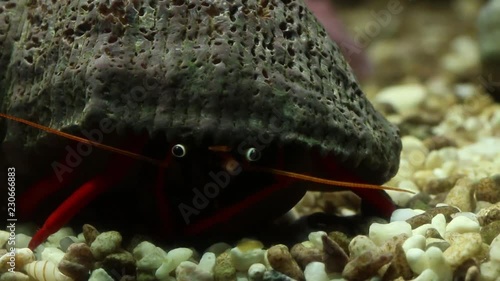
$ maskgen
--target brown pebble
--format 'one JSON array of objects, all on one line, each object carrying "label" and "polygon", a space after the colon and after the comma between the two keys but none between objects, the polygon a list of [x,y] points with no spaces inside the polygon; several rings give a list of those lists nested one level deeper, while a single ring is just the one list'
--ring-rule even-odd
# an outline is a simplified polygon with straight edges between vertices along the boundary
[{"label": "brown pebble", "polygon": [[324,234],[322,237],[323,247],[323,259],[325,267],[327,273],[342,272],[343,269],[348,262],[349,258],[345,251],[333,240]]},{"label": "brown pebble", "polygon": [[349,255],[349,244],[351,240],[351,239],[348,238],[347,235],[342,232],[338,231],[333,231],[329,233],[328,232],[328,237],[337,243],[345,252],[345,253]]},{"label": "brown pebble", "polygon": [[477,263],[474,259],[468,259],[456,268],[453,275],[454,276],[454,280],[461,280],[474,281],[479,280],[480,275],[479,273],[479,269]]},{"label": "brown pebble", "polygon": [[342,273],[342,277],[351,281],[358,281],[365,280],[377,274],[377,272],[382,266],[386,264],[392,260],[392,255],[387,253],[383,254],[378,252],[367,251],[350,261],[345,267]]},{"label": "brown pebble", "polygon": [[426,230],[425,235],[426,238],[434,238],[443,239],[438,231],[434,228],[430,228]]},{"label": "brown pebble", "polygon": [[496,237],[500,234],[500,219],[499,221],[495,221],[482,227],[480,231],[480,232],[483,242],[489,245],[493,240]]},{"label": "brown pebble", "polygon": [[120,252],[111,254],[105,257],[101,263],[103,268],[108,272],[117,272],[121,275],[136,275],[136,261],[131,253],[124,250]]},{"label": "brown pebble", "polygon": [[477,213],[477,217],[479,222],[481,226],[484,226],[489,224],[495,221],[500,221],[500,202],[496,204],[481,210]]},{"label": "brown pebble", "polygon": [[393,280],[399,277],[403,278],[403,280],[409,280],[413,277],[413,273],[407,261],[405,253],[403,247],[402,249],[402,244],[397,244],[394,250],[394,255],[392,260],[389,266],[383,276],[382,280],[385,281]]},{"label": "brown pebble", "polygon": [[458,180],[454,187],[450,190],[443,203],[459,208],[463,212],[471,212],[475,210],[476,201],[475,196],[475,190],[470,179],[466,178],[461,178],[463,179]]},{"label": "brown pebble", "polygon": [[432,217],[430,214],[426,213],[422,213],[422,214],[414,216],[406,220],[406,222],[410,224],[412,227],[412,229],[414,229],[422,225],[430,223],[432,219]]},{"label": "brown pebble", "polygon": [[307,247],[300,243],[294,245],[291,250],[290,252],[295,261],[297,262],[300,267],[304,270],[305,268],[309,263],[314,261],[319,262],[323,262],[323,254],[321,250],[313,247]]},{"label": "brown pebble", "polygon": [[303,271],[302,271],[297,263],[293,258],[289,251],[287,246],[280,244],[279,245],[275,245],[271,247],[267,250],[267,258],[272,268],[294,279],[301,281],[305,280]]},{"label": "brown pebble", "polygon": [[432,136],[427,138],[423,140],[423,144],[430,150],[428,151],[436,150],[447,147],[456,147],[457,145],[455,141],[445,136],[439,135],[435,135],[437,136]]},{"label": "brown pebble", "polygon": [[462,177],[463,176],[459,175],[457,176],[453,176],[445,178],[432,179],[423,187],[422,191],[427,194],[431,194],[434,195],[451,190],[455,185],[458,179]]},{"label": "brown pebble", "polygon": [[84,243],[74,243],[69,246],[63,258],[59,264],[58,268],[63,274],[72,278],[76,281],[87,280],[89,276],[89,272],[93,269],[95,260],[93,256],[89,246]]},{"label": "brown pebble", "polygon": [[495,203],[500,202],[500,174],[496,174],[496,175],[489,177],[481,179],[478,183],[474,184],[476,191],[476,196],[477,200],[486,201],[491,203]]},{"label": "brown pebble", "polygon": [[96,237],[100,234],[98,230],[96,228],[89,224],[84,224],[82,228],[84,237],[87,244],[90,245],[95,241]]}]

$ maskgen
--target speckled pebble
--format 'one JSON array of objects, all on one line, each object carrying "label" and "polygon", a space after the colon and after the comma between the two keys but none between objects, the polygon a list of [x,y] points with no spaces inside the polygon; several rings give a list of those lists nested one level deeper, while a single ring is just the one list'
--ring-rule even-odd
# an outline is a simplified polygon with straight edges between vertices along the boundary
[{"label": "speckled pebble", "polygon": [[323,254],[322,249],[319,249],[311,245],[311,247],[307,247],[302,244],[303,243],[299,243],[295,245],[294,245],[291,250],[290,252],[292,256],[297,262],[299,266],[303,269],[310,263],[314,261],[318,262],[322,262],[323,260]]},{"label": "speckled pebble", "polygon": [[85,243],[74,243],[68,247],[67,251],[61,261],[58,265],[59,270],[64,274],[76,280],[87,280],[88,276],[89,276],[88,272],[93,268],[93,264],[95,260],[89,246]]},{"label": "speckled pebble", "polygon": [[217,257],[216,262],[214,269],[214,276],[215,281],[232,281],[236,280],[236,270],[231,261],[231,258],[228,252],[224,252],[226,253],[223,253]]},{"label": "speckled pebble", "polygon": [[476,196],[477,200],[486,201],[491,203],[495,203],[500,202],[500,174],[497,174],[490,177],[485,178],[481,179],[478,183],[474,185],[476,190]]},{"label": "speckled pebble", "polygon": [[136,275],[136,262],[132,254],[124,250],[119,251],[121,252],[114,253],[107,256],[102,260],[102,267],[109,272],[120,272],[120,274],[129,275]]},{"label": "speckled pebble", "polygon": [[481,210],[477,213],[477,218],[481,226],[483,226],[495,221],[500,221],[500,202],[496,203],[498,204],[493,205]]},{"label": "speckled pebble", "polygon": [[410,267],[407,262],[405,253],[401,245],[399,243],[395,248],[393,254],[393,258],[389,266],[383,274],[382,280],[394,280],[398,277],[402,277],[405,280],[409,280],[413,276],[413,272],[412,272]]},{"label": "speckled pebble", "polygon": [[287,246],[279,244],[281,245],[275,245],[271,247],[267,250],[267,259],[272,268],[292,278],[299,280],[304,280],[304,275],[302,271],[297,263],[293,258],[289,251]]},{"label": "speckled pebble", "polygon": [[459,208],[463,212],[470,212],[475,210],[476,199],[474,197],[474,192],[475,194],[474,188],[471,181],[467,178],[462,178],[456,182],[455,186],[450,190],[445,199],[443,203]]},{"label": "speckled pebble", "polygon": [[84,224],[82,228],[84,237],[87,244],[90,245],[95,241],[96,237],[100,234],[98,230],[96,228],[89,224]]},{"label": "speckled pebble", "polygon": [[482,227],[480,231],[480,233],[484,243],[489,244],[493,241],[494,238],[500,234],[500,221],[495,221],[491,223]]},{"label": "speckled pebble", "polygon": [[349,246],[350,240],[347,236],[347,235],[342,232],[338,231],[335,231],[328,233],[328,237],[334,241],[347,253],[349,252]]},{"label": "speckled pebble", "polygon": [[383,253],[367,251],[359,256],[351,260],[345,267],[341,276],[349,280],[365,280],[371,277],[376,275],[378,270],[383,266],[388,263],[392,260],[392,255],[387,253],[381,254]]},{"label": "speckled pebble", "polygon": [[349,247],[350,259],[355,258],[361,255],[367,251],[378,251],[378,247],[374,243],[369,237],[363,235],[359,235],[354,237],[351,241],[349,245]]},{"label": "speckled pebble", "polygon": [[92,252],[94,256],[97,260],[103,259],[106,256],[113,253],[118,251],[121,247],[122,237],[120,233],[116,231],[111,231],[107,232],[104,232],[98,235],[95,240],[90,246]]},{"label": "speckled pebble", "polygon": [[457,234],[453,233],[451,235],[447,235],[445,238],[451,245],[444,253],[444,258],[448,264],[454,267],[458,266],[468,259],[473,257],[481,251],[481,247],[482,243],[481,237],[479,233],[470,232],[470,233]]},{"label": "speckled pebble", "polygon": [[136,260],[136,265],[139,270],[148,271],[154,271],[158,269],[161,265],[164,259],[165,252],[151,243],[147,241],[143,241],[136,246],[133,250],[133,255]]}]

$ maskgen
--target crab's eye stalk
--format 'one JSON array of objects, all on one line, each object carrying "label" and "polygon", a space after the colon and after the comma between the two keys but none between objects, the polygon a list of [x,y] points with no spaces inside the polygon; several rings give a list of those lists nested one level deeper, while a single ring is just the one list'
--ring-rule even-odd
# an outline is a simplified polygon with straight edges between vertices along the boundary
[{"label": "crab's eye stalk", "polygon": [[181,158],[185,156],[186,154],[186,148],[181,144],[177,144],[173,146],[171,150],[173,156],[179,158]]},{"label": "crab's eye stalk", "polygon": [[246,160],[253,162],[254,161],[258,161],[260,159],[261,155],[260,151],[253,147],[252,147],[248,149],[247,148],[245,155]]}]

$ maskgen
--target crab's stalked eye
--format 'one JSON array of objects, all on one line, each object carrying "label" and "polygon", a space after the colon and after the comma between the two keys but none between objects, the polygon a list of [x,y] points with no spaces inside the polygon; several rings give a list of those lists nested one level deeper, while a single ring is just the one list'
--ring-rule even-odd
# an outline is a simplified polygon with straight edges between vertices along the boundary
[{"label": "crab's stalked eye", "polygon": [[248,161],[256,161],[260,159],[261,155],[260,151],[253,147],[250,148],[245,151],[245,156]]},{"label": "crab's stalked eye", "polygon": [[186,148],[181,144],[177,144],[173,146],[171,150],[173,156],[179,158],[181,158],[185,156],[186,154]]}]

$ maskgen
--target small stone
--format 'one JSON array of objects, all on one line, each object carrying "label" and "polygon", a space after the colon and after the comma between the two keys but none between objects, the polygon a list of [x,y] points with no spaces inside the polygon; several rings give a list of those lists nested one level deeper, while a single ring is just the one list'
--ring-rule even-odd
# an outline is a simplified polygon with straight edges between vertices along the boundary
[{"label": "small stone", "polygon": [[[27,235],[23,233],[17,233],[16,236],[15,240],[16,242],[16,248],[28,248],[29,242],[31,241],[32,237]],[[43,249],[43,246],[41,245],[40,244],[39,248],[37,246],[37,249],[40,249],[40,248]],[[52,244],[52,246],[56,247],[56,244]]]},{"label": "small stone", "polygon": [[60,245],[59,243],[60,249],[64,252],[66,252],[69,246],[76,242],[77,240],[77,238],[75,237],[69,237],[69,236],[60,240]]},{"label": "small stone", "polygon": [[162,264],[166,254],[165,252],[151,243],[146,241],[143,241],[136,246],[133,250],[133,255],[136,260],[136,265],[139,270],[148,271],[156,271]]},{"label": "small stone", "polygon": [[95,260],[89,246],[85,243],[74,243],[68,247],[67,251],[61,261],[58,265],[58,268],[63,274],[72,278],[75,280],[87,280],[89,277],[89,271],[93,269],[93,264]]},{"label": "small stone", "polygon": [[366,236],[362,235],[358,235],[352,239],[349,245],[349,251],[351,259],[359,256],[368,251],[378,251],[378,248],[372,240]]},{"label": "small stone", "polygon": [[349,259],[348,255],[345,252],[337,243],[327,236],[325,235],[323,238],[323,260],[326,268],[326,272],[329,273],[337,272],[341,272],[347,263]]},{"label": "small stone", "polygon": [[0,281],[28,281],[32,280],[29,276],[21,272],[15,271],[11,272],[6,272],[1,274],[0,277]]},{"label": "small stone", "polygon": [[72,228],[68,227],[63,227],[56,232],[51,235],[47,238],[48,242],[55,247],[58,247],[60,244],[60,240],[66,237],[71,236],[75,236],[75,234]]},{"label": "small stone", "polygon": [[476,196],[477,200],[486,201],[491,203],[495,203],[500,202],[500,174],[496,174],[496,175],[489,177],[481,179],[478,183],[474,185],[476,192]]},{"label": "small stone", "polygon": [[100,268],[93,271],[88,281],[114,281],[114,280],[104,269]]},{"label": "small stone", "polygon": [[96,228],[89,224],[84,224],[82,228],[83,230],[83,234],[85,238],[86,243],[89,245],[90,245],[95,241],[96,237],[100,234],[97,230]]},{"label": "small stone", "polygon": [[372,241],[377,245],[382,245],[386,241],[397,235],[402,234],[406,234],[411,237],[412,233],[412,228],[410,224],[406,222],[401,221],[397,221],[387,224],[383,224],[373,223],[370,227],[369,232],[369,236]]},{"label": "small stone", "polygon": [[469,259],[463,263],[455,270],[454,275],[454,279],[457,280],[478,281],[479,281],[480,271],[479,273],[479,268],[474,259]]},{"label": "small stone", "polygon": [[392,260],[389,266],[383,275],[382,280],[394,280],[398,277],[402,277],[405,280],[409,280],[413,276],[413,272],[408,264],[405,253],[402,247],[402,245],[398,244],[395,249]]},{"label": "small stone", "polygon": [[453,275],[453,271],[451,267],[447,263],[444,258],[443,253],[439,248],[434,247],[430,247],[430,248],[426,250],[425,254],[427,258],[427,262],[431,270],[438,276],[438,280],[452,280]]},{"label": "small stone", "polygon": [[411,249],[419,249],[423,250],[426,244],[426,240],[424,236],[422,235],[414,235],[405,240],[405,241],[402,245],[403,248],[405,252],[407,252]]},{"label": "small stone", "polygon": [[47,247],[45,248],[44,248],[41,254],[41,259],[44,260],[50,261],[55,264],[59,264],[59,263],[63,258],[65,254],[65,253],[60,250],[59,248],[51,247]]},{"label": "small stone", "polygon": [[345,253],[349,253],[349,249],[350,239],[343,233],[338,231],[334,231],[329,233],[328,232],[328,237],[334,241],[343,249]]},{"label": "small stone", "polygon": [[425,248],[426,250],[430,248],[431,247],[435,247],[439,249],[443,252],[450,247],[450,243],[442,239],[434,238],[430,238],[426,239],[426,246]]},{"label": "small stone", "polygon": [[491,223],[491,222],[498,221],[500,220],[500,202],[487,208],[481,210],[477,213],[477,217],[479,222],[481,226],[484,226]]},{"label": "small stone", "polygon": [[288,276],[297,280],[304,280],[304,275],[301,269],[288,250],[288,247],[282,244],[273,246],[267,250],[267,259],[272,268]]},{"label": "small stone", "polygon": [[216,256],[215,254],[210,252],[205,252],[207,253],[204,253],[198,265],[199,268],[207,272],[213,272],[216,262]]},{"label": "small stone", "polygon": [[116,231],[110,231],[108,232],[104,232],[98,235],[95,240],[90,246],[92,252],[94,256],[97,260],[101,260],[108,255],[116,252],[121,248],[122,237],[120,233]]},{"label": "small stone", "polygon": [[448,191],[452,189],[456,183],[459,177],[455,176],[451,176],[451,177],[432,179],[423,187],[423,192],[428,194],[432,194],[433,195]]},{"label": "small stone", "polygon": [[413,229],[417,228],[425,224],[427,224],[431,223],[432,217],[429,213],[422,213],[422,214],[414,216],[406,220],[406,222],[410,224]]},{"label": "small stone", "polygon": [[309,241],[313,244],[316,248],[321,249],[323,248],[322,240],[322,236],[325,235],[327,235],[327,233],[323,231],[319,231],[315,232],[311,232],[308,236]]},{"label": "small stone", "polygon": [[183,262],[187,260],[192,257],[193,253],[192,249],[184,248],[178,248],[170,250],[166,255],[160,267],[156,270],[155,275],[159,280],[167,279],[171,272],[172,272]]},{"label": "small stone", "polygon": [[234,266],[237,270],[247,272],[250,266],[255,263],[264,263],[265,250],[262,249],[264,245],[260,241],[252,240],[243,240],[234,248],[230,250],[230,255],[232,262]]},{"label": "small stone", "polygon": [[489,244],[493,241],[493,239],[499,235],[500,233],[500,219],[499,221],[495,221],[489,224],[482,227],[480,231],[481,236],[484,243]]},{"label": "small stone", "polygon": [[394,108],[400,113],[404,113],[409,110],[416,109],[418,105],[422,103],[427,95],[427,90],[422,85],[418,84],[407,84],[405,85],[399,85],[388,87],[383,89],[376,95],[375,102],[382,104],[390,104]]},{"label": "small stone", "polygon": [[119,272],[123,275],[136,275],[136,262],[132,254],[124,250],[119,251],[121,252],[111,254],[105,257],[102,261],[102,267],[109,272]]},{"label": "small stone", "polygon": [[465,216],[456,216],[446,227],[446,232],[464,233],[469,232],[479,232],[480,226],[478,222],[472,220]]},{"label": "small stone", "polygon": [[[195,263],[188,261],[182,261],[176,269],[176,280],[179,281],[211,281],[214,279],[213,274],[202,269],[198,267]],[[163,280],[165,279],[161,279],[159,280]]]},{"label": "small stone", "polygon": [[311,247],[307,247],[302,244],[303,243],[299,243],[295,245],[294,245],[291,250],[290,252],[292,256],[297,262],[299,266],[303,269],[305,269],[308,264],[315,261],[316,262],[323,262],[323,255],[322,250],[312,246]]},{"label": "small stone", "polygon": [[248,273],[249,281],[262,281],[265,273],[266,269],[265,265],[260,263],[256,263],[249,267]]},{"label": "small stone", "polygon": [[441,281],[435,273],[430,269],[426,269],[420,273],[413,281]]},{"label": "small stone", "polygon": [[424,145],[430,150],[428,151],[438,150],[442,148],[449,147],[456,147],[457,143],[452,139],[442,135],[434,135],[423,140]]},{"label": "small stone", "polygon": [[458,180],[454,187],[450,191],[446,197],[443,203],[459,208],[463,212],[470,212],[474,210],[476,202],[474,195],[475,191],[470,180],[466,178],[461,178],[463,179]]},{"label": "small stone", "polygon": [[236,270],[231,261],[231,258],[228,252],[224,252],[226,253],[223,253],[217,257],[216,262],[214,269],[214,273],[215,281],[232,281],[236,280]]},{"label": "small stone", "polygon": [[350,261],[345,267],[342,273],[342,277],[349,280],[365,280],[371,277],[376,275],[378,270],[383,266],[388,263],[392,260],[392,255],[386,253],[382,254],[378,252],[365,251],[366,252]]},{"label": "small stone", "polygon": [[304,271],[305,279],[307,281],[329,281],[328,275],[327,274],[325,270],[325,266],[323,263],[319,262],[311,262],[311,263],[307,265]]},{"label": "small stone", "polygon": [[468,259],[472,258],[481,251],[481,247],[482,243],[481,237],[479,233],[470,232],[468,233],[458,234],[452,233],[452,235],[447,235],[446,239],[451,245],[444,253],[444,257],[447,263],[453,267],[457,267]]}]

